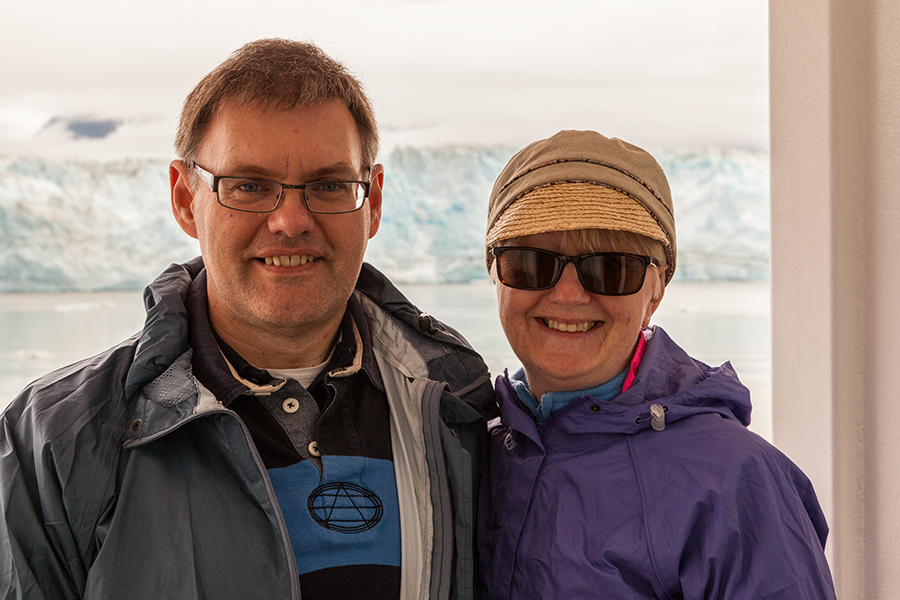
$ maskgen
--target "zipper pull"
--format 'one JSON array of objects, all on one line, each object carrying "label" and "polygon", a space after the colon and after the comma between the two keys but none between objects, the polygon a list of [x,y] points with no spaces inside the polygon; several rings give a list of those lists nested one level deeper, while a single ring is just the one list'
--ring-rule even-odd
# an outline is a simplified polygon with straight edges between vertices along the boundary
[{"label": "zipper pull", "polygon": [[651,425],[654,430],[659,431],[663,431],[665,427],[665,411],[662,405],[656,404],[652,404],[650,408],[651,420]]}]

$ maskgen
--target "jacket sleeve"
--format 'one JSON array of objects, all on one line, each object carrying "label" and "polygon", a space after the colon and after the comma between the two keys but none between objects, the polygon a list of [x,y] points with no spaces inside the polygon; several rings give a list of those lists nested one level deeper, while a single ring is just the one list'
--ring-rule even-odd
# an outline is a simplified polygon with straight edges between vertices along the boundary
[{"label": "jacket sleeve", "polygon": [[0,416],[0,593],[0,599],[60,599],[81,598],[85,592],[88,571],[102,544],[105,528],[114,513],[118,469],[123,455],[122,440],[131,418],[128,404],[123,401],[123,381],[133,352],[126,344],[115,349],[105,361],[103,356],[66,367],[39,379],[17,397]]},{"label": "jacket sleeve", "polygon": [[825,536],[824,519],[810,483],[800,470],[774,448],[769,447],[761,455],[736,453],[734,469],[699,482],[698,489],[703,489],[688,515],[679,567],[679,586],[684,598],[724,599],[733,600],[751,599],[816,600],[836,598],[824,552]]},{"label": "jacket sleeve", "polygon": [[58,599],[80,598],[85,582],[86,574],[82,567],[74,535],[64,517],[65,507],[57,485],[41,479],[55,469],[52,456],[40,449],[40,440],[35,438],[31,409],[26,407],[23,412],[24,399],[20,397],[10,405],[0,419],[0,529],[0,599]]}]

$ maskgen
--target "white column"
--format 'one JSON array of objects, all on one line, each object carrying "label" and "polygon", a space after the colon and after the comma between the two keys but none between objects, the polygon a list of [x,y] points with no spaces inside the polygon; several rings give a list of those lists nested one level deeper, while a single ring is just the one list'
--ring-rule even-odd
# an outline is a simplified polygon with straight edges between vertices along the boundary
[{"label": "white column", "polygon": [[900,281],[893,263],[900,258],[900,4],[892,0],[770,0],[770,61],[772,192],[773,398],[774,442],[802,467],[813,481],[832,529],[827,549],[840,599],[896,597],[900,586],[900,428],[895,428],[890,415],[900,409],[900,357],[894,354],[900,342]]}]

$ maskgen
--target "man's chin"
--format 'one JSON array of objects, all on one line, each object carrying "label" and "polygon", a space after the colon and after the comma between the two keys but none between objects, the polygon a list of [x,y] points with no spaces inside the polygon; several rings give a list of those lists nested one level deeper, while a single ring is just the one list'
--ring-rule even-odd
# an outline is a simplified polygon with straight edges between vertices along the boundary
[{"label": "man's chin", "polygon": [[257,327],[283,335],[285,331],[296,330],[300,333],[308,335],[311,330],[329,323],[334,320],[334,314],[310,313],[297,311],[296,302],[292,310],[287,309],[269,310],[257,316]]},{"label": "man's chin", "polygon": [[212,313],[219,307],[224,318],[234,324],[238,330],[248,326],[265,334],[282,337],[292,331],[303,337],[319,334],[320,328],[337,328],[344,313],[352,289],[337,285],[333,277],[324,282],[321,277],[303,281],[297,279],[276,281],[254,278],[249,278],[223,290],[229,292],[216,299],[210,294],[210,311],[214,321],[218,321]]}]

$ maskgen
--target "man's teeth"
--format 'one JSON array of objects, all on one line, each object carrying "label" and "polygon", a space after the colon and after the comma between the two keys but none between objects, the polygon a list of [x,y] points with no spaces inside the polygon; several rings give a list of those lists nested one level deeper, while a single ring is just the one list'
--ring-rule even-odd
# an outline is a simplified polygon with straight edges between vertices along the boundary
[{"label": "man's teeth", "polygon": [[586,332],[595,326],[597,322],[590,321],[578,323],[561,323],[553,320],[545,319],[544,321],[547,326],[553,329],[565,332]]},{"label": "man's teeth", "polygon": [[268,265],[291,267],[303,265],[316,259],[314,256],[304,255],[283,255],[281,256],[269,256],[265,257],[265,264]]}]

